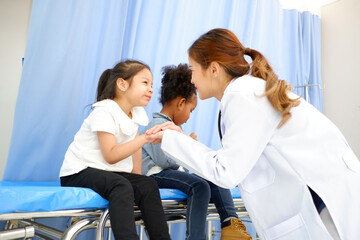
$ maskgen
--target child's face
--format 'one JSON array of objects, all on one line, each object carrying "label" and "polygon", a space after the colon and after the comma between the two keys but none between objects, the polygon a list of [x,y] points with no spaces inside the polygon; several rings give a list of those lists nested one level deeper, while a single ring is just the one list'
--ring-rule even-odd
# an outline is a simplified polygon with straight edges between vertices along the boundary
[{"label": "child's face", "polygon": [[129,99],[130,103],[134,106],[146,106],[149,102],[151,99],[153,93],[152,82],[152,75],[149,69],[145,68],[144,69],[137,73],[133,78],[130,86],[126,93]]},{"label": "child's face", "polygon": [[190,115],[191,112],[196,108],[197,104],[197,96],[194,94],[189,101],[186,101],[185,104],[181,110],[175,113],[174,118],[173,120],[175,124],[179,126],[183,124],[189,119]]}]

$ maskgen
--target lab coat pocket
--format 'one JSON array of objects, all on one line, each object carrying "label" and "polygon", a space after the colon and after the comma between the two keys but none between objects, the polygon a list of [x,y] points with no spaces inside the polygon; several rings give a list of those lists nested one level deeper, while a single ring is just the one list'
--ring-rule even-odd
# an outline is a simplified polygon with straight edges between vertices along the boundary
[{"label": "lab coat pocket", "polygon": [[343,160],[348,168],[353,171],[356,172],[360,172],[360,164],[359,160],[350,148],[343,154]]},{"label": "lab coat pocket", "polygon": [[252,193],[264,188],[270,185],[274,182],[275,178],[275,171],[268,161],[265,157],[266,156],[261,155],[259,159],[253,168],[248,175],[241,183],[242,188],[246,191],[250,193]]},{"label": "lab coat pocket", "polygon": [[305,240],[310,239],[310,235],[306,226],[303,218],[300,213],[272,227],[265,230],[264,232],[264,236],[266,240],[281,240],[298,239]]}]

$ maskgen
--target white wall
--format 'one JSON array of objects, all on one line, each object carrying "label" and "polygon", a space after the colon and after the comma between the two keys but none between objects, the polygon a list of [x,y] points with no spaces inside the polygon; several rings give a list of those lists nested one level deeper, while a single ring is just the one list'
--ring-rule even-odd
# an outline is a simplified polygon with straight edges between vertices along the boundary
[{"label": "white wall", "polygon": [[360,77],[359,73],[360,69],[360,0],[340,0],[321,8],[322,30],[322,79],[324,87],[324,112],[340,129],[357,156],[360,157]]},{"label": "white wall", "polygon": [[1,0],[0,3],[0,104],[0,110],[1,114],[0,121],[0,179],[2,179],[9,148],[12,129],[15,106],[21,76],[22,66],[22,57],[24,56],[29,24],[32,1],[28,0]]}]

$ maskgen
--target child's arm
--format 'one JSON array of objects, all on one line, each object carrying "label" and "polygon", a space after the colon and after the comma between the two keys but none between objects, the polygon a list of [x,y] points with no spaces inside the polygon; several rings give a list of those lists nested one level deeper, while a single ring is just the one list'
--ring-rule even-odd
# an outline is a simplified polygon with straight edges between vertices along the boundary
[{"label": "child's arm", "polygon": [[[141,147],[132,155],[133,167],[132,173],[139,174],[141,174],[142,166],[142,149]],[[139,135],[139,132],[138,132],[136,137],[140,136]]]},{"label": "child's arm", "polygon": [[137,135],[134,139],[126,143],[118,145],[116,145],[116,140],[114,135],[110,133],[98,131],[97,134],[100,146],[101,151],[104,158],[109,164],[113,164],[118,162],[132,155],[137,151],[146,143],[152,142],[145,136],[145,134],[141,135]]}]

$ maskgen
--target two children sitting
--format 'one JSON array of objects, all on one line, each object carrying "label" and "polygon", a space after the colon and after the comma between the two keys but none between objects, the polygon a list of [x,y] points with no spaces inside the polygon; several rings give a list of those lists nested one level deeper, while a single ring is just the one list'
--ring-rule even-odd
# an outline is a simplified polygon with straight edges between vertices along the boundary
[{"label": "two children sitting", "polygon": [[[213,200],[221,220],[221,239],[252,239],[246,231],[245,227],[237,215],[230,190],[222,188],[196,175],[186,171],[173,160],[165,155],[161,149],[159,144],[148,143],[143,146],[142,157],[142,174],[153,178],[157,183],[160,188],[166,188],[179,189],[189,196],[187,200],[186,235],[186,240],[201,240],[206,238],[205,229],[208,205],[210,198]],[[188,120],[192,111],[197,107],[197,98],[195,86],[191,82],[191,71],[186,64],[180,64],[177,66],[167,66],[163,68],[163,72],[160,101],[163,107],[159,113],[153,113],[153,120],[141,131],[144,133],[149,129],[157,125],[170,121],[180,126]],[[196,140],[196,135],[193,133],[189,135]]]}]

